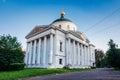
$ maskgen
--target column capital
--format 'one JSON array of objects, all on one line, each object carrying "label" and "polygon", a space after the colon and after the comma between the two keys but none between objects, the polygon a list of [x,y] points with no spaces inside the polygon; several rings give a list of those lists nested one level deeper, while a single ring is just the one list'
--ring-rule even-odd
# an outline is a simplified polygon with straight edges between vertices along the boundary
[{"label": "column capital", "polygon": [[50,33],[49,35],[56,35],[54,33]]},{"label": "column capital", "polygon": [[55,30],[53,29],[52,28],[50,33],[55,34]]}]

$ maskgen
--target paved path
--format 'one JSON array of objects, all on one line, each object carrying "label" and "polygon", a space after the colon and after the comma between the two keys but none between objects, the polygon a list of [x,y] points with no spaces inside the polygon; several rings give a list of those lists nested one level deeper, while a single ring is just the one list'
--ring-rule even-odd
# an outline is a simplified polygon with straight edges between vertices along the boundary
[{"label": "paved path", "polygon": [[111,69],[107,68],[101,68],[97,69],[88,71],[74,72],[70,73],[58,74],[56,75],[42,76],[35,77],[26,79],[27,80],[120,80],[120,71],[115,71]]}]

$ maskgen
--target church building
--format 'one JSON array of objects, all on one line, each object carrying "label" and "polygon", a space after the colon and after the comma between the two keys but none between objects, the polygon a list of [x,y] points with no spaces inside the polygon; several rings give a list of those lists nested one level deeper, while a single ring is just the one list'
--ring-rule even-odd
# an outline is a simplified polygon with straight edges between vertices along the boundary
[{"label": "church building", "polygon": [[92,44],[90,42],[86,36],[83,32],[77,31],[77,25],[70,20],[64,17],[65,15],[65,13],[63,12],[61,12],[61,17],[58,19],[54,20],[51,24],[47,25],[41,25],[37,26],[29,33],[28,34],[25,38],[27,39],[27,46],[26,50],[25,59],[26,67],[29,68],[63,68],[64,66],[68,66],[71,68],[87,68],[93,66],[94,66],[95,62],[95,46]]}]

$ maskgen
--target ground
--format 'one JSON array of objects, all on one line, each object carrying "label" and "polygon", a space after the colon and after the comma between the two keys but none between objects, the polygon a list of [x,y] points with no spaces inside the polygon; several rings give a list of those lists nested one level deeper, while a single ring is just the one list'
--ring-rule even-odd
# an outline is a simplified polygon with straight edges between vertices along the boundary
[{"label": "ground", "polygon": [[24,79],[22,80],[120,80],[120,71],[116,71],[110,68],[98,68],[98,69],[87,71],[74,72],[70,73],[59,74],[46,76],[41,76],[35,77]]}]

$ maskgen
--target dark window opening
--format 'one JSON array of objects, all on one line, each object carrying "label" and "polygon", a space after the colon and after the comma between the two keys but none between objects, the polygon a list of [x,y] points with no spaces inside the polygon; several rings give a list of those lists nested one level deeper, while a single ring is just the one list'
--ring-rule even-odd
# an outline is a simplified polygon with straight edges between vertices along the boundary
[{"label": "dark window opening", "polygon": [[60,42],[60,51],[62,51],[62,42]]},{"label": "dark window opening", "polygon": [[59,59],[59,64],[62,64],[62,59]]}]

